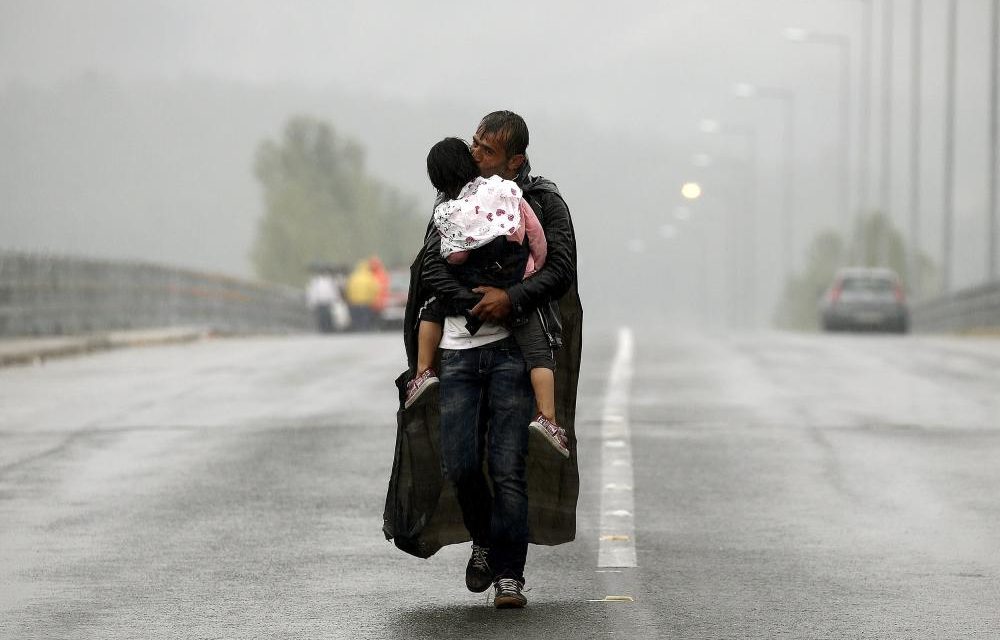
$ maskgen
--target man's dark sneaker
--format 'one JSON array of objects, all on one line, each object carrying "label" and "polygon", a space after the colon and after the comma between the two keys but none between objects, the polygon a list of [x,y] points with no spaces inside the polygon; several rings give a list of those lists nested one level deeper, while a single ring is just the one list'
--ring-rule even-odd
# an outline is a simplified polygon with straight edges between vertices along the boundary
[{"label": "man's dark sneaker", "polygon": [[472,553],[466,569],[466,584],[468,589],[473,592],[478,593],[486,591],[491,585],[493,581],[493,574],[488,562],[488,558],[489,548],[472,543]]},{"label": "man's dark sneaker", "polygon": [[522,592],[523,584],[517,580],[512,578],[501,578],[496,581],[495,586],[494,606],[498,609],[509,608],[521,608],[525,607],[527,603],[527,599]]},{"label": "man's dark sneaker", "polygon": [[406,387],[407,393],[403,408],[409,408],[430,389],[440,382],[433,369],[429,368],[408,382]]}]

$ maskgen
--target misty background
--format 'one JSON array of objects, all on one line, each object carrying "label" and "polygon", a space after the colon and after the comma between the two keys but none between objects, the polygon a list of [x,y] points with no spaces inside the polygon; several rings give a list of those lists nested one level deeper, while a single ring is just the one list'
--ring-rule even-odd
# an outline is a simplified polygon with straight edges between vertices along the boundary
[{"label": "misty background", "polygon": [[[446,135],[470,138],[482,114],[508,108],[524,116],[532,133],[528,152],[535,173],[556,180],[571,208],[578,237],[580,292],[590,321],[643,320],[718,325],[728,304],[727,277],[745,267],[750,245],[758,262],[751,283],[753,325],[767,322],[785,284],[781,200],[785,181],[794,181],[794,265],[803,266],[812,237],[826,229],[848,231],[838,204],[840,68],[836,51],[783,38],[788,26],[847,36],[851,42],[851,138],[855,151],[861,113],[870,116],[869,210],[877,208],[881,143],[881,20],[887,2],[894,14],[890,218],[905,232],[910,211],[910,0],[875,0],[872,101],[860,104],[861,0],[701,0],[601,3],[557,2],[478,5],[469,2],[409,3],[214,1],[0,1],[0,248],[112,259],[132,259],[254,279],[250,253],[265,204],[252,167],[260,143],[279,138],[289,118],[301,115],[322,120],[363,147],[367,172],[413,199],[413,217],[426,221],[434,197],[425,172],[426,149]],[[953,287],[969,286],[986,280],[990,0],[959,0]],[[940,260],[944,147],[945,2],[924,2],[922,59],[921,233],[915,244],[933,260]],[[738,82],[782,88],[795,94],[793,174],[786,174],[781,156],[785,132],[779,106],[769,101],[737,99],[732,88]],[[698,130],[705,118],[756,130],[759,158],[751,181],[741,140]],[[702,183],[704,195],[685,204],[679,190],[690,179]],[[851,211],[857,214],[858,160],[851,154]],[[755,229],[747,228],[747,201],[756,194]]]}]

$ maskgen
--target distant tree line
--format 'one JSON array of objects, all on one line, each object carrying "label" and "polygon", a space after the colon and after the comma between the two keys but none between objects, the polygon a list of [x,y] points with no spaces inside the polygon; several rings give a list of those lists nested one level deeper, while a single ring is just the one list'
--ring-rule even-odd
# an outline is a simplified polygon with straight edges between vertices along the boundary
[{"label": "distant tree line", "polygon": [[365,257],[377,254],[389,267],[407,264],[419,248],[426,222],[418,213],[414,200],[366,172],[363,147],[355,140],[337,135],[331,125],[311,117],[297,116],[288,121],[279,140],[264,140],[257,148],[254,170],[263,190],[265,213],[259,224],[251,258],[257,275],[264,280],[300,286],[305,281],[309,266],[316,263],[348,266]]}]

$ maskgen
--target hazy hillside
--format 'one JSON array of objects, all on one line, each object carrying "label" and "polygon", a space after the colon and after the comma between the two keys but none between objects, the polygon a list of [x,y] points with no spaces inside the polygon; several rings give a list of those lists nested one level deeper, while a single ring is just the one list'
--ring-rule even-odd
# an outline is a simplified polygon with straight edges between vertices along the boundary
[{"label": "hazy hillside", "polygon": [[5,150],[0,161],[0,192],[4,197],[2,245],[99,256],[143,258],[243,275],[249,275],[247,255],[261,209],[260,194],[251,170],[256,145],[266,136],[277,136],[290,113],[309,111],[326,118],[346,132],[348,126],[339,124],[337,114],[358,108],[334,99],[318,100],[292,92],[264,91],[205,81],[124,85],[105,78],[90,77],[48,91],[13,85],[0,95],[0,145]]}]

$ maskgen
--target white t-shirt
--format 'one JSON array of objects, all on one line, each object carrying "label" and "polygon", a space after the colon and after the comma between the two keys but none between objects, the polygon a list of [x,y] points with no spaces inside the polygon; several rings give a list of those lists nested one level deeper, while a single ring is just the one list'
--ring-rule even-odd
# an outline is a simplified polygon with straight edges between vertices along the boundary
[{"label": "white t-shirt", "polygon": [[465,326],[467,319],[463,316],[449,316],[444,319],[442,339],[439,346],[443,349],[462,349],[477,348],[508,337],[512,333],[503,326],[487,322],[483,323],[475,335],[471,335]]},{"label": "white t-shirt", "polygon": [[338,300],[339,296],[333,278],[329,276],[314,276],[310,281],[307,290],[307,302],[310,307],[313,307],[330,304]]}]

